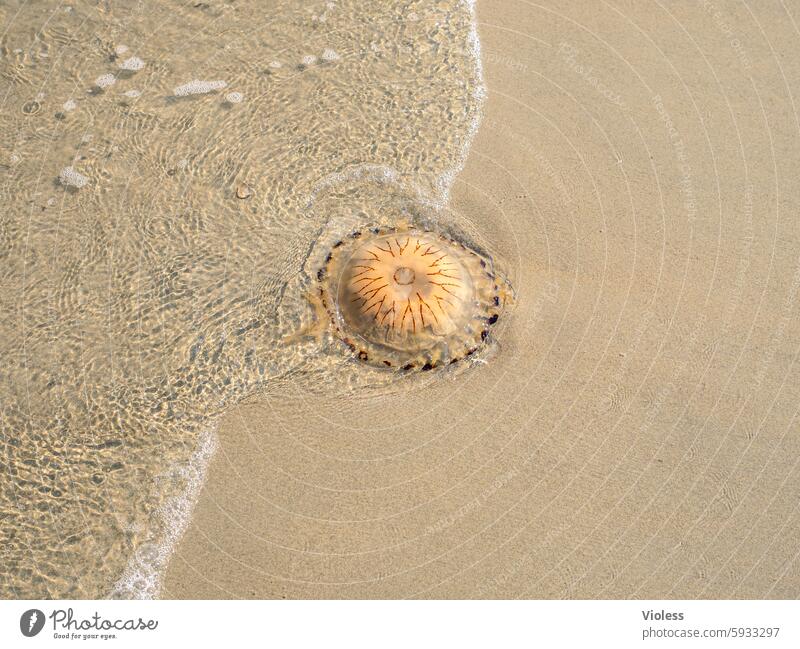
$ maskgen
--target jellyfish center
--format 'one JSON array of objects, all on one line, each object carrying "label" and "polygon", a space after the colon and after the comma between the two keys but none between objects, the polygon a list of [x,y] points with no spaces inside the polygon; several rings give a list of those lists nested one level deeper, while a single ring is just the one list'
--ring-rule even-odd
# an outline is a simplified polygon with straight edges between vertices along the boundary
[{"label": "jellyfish center", "polygon": [[413,269],[406,266],[400,266],[395,272],[393,276],[394,281],[399,285],[404,286],[412,284],[415,280],[416,274]]}]

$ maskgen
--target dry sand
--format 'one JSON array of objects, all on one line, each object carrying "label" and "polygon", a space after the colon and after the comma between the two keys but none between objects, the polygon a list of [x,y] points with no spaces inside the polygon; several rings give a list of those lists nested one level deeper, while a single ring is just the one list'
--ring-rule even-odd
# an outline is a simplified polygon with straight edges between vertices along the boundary
[{"label": "dry sand", "polygon": [[800,438],[797,420],[800,265],[797,179],[800,127],[794,95],[800,87],[799,11],[789,3],[680,2],[676,3],[529,2],[497,0],[477,3],[488,96],[482,125],[452,195],[452,209],[469,216],[506,261],[519,296],[515,310],[498,331],[499,350],[489,362],[452,380],[431,380],[381,399],[309,394],[291,386],[232,409],[219,427],[220,444],[190,527],[173,557],[162,596],[181,598],[472,598],[796,598],[800,592]]}]

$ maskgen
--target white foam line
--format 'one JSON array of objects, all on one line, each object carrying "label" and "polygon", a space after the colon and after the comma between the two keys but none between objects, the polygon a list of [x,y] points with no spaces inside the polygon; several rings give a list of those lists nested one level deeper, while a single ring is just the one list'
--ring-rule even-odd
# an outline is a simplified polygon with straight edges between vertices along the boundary
[{"label": "white foam line", "polygon": [[162,504],[154,514],[157,520],[149,524],[148,534],[129,561],[123,574],[113,587],[109,597],[127,599],[154,599],[159,596],[167,564],[187,528],[206,477],[208,465],[217,447],[216,427],[207,429],[201,433],[198,445],[188,462],[177,463],[167,472],[168,476],[178,476],[186,481],[185,489],[178,495],[170,498]]},{"label": "white foam line", "polygon": [[456,177],[464,168],[472,143],[481,123],[483,115],[483,107],[487,92],[485,84],[481,54],[481,46],[477,26],[476,0],[463,0],[462,4],[466,7],[470,14],[470,29],[467,40],[473,58],[477,83],[471,97],[476,103],[476,113],[470,123],[469,129],[462,144],[455,164],[441,175],[438,182],[440,198],[442,206],[449,201],[450,193]]}]

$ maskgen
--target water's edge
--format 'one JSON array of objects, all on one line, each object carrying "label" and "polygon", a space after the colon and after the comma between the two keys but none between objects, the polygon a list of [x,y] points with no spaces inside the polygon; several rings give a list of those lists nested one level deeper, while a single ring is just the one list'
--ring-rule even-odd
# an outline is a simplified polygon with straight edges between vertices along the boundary
[{"label": "water's edge", "polygon": [[[144,543],[139,546],[130,559],[123,573],[114,585],[107,597],[131,599],[154,599],[160,596],[163,584],[163,579],[169,563],[189,525],[206,480],[209,466],[219,444],[218,435],[219,419],[200,434],[197,447],[188,462],[176,462],[168,473],[181,475],[187,484],[180,495],[169,497],[156,512],[156,525],[152,526]],[[487,93],[484,78],[476,10],[476,0],[462,0],[461,5],[470,15],[470,29],[466,39],[474,67],[473,72],[477,81],[472,97],[475,104],[475,114],[461,143],[453,165],[440,175],[436,184],[436,203],[443,206],[448,203],[452,188],[459,173],[463,170],[472,144],[481,122]],[[161,534],[152,534],[155,529],[162,530]]]}]

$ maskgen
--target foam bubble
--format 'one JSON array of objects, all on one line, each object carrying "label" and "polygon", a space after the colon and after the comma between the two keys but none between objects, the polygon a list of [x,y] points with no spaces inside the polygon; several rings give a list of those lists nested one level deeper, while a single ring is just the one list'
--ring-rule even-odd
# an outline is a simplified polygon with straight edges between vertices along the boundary
[{"label": "foam bubble", "polygon": [[69,166],[62,169],[59,175],[59,180],[62,185],[78,188],[82,188],[87,184],[89,179],[80,173],[71,166]]},{"label": "foam bubble", "polygon": [[225,100],[232,104],[237,104],[242,102],[243,98],[242,93],[238,92],[231,92],[225,95]]},{"label": "foam bubble", "polygon": [[223,80],[206,81],[200,80],[193,80],[184,84],[174,88],[173,93],[176,96],[187,96],[197,94],[204,94],[225,88],[228,84]]},{"label": "foam bubble", "polygon": [[317,57],[312,55],[307,55],[302,58],[301,63],[305,66],[310,66],[314,65],[317,61]]},{"label": "foam bubble", "polygon": [[77,106],[76,102],[74,100],[70,99],[64,103],[62,107],[64,111],[68,112],[74,110]]},{"label": "foam bubble", "polygon": [[106,88],[111,86],[116,83],[116,78],[113,74],[109,74],[100,75],[94,82],[97,87],[101,88]]},{"label": "foam bubble", "polygon": [[134,56],[129,58],[124,61],[119,65],[120,69],[128,71],[137,71],[142,69],[145,64],[143,60]]},{"label": "foam bubble", "polygon": [[330,62],[336,61],[341,58],[339,54],[334,50],[329,48],[327,48],[322,51],[321,58],[323,61]]},{"label": "foam bubble", "polygon": [[115,49],[115,53],[118,55],[122,55],[124,54],[128,51],[129,47],[123,44],[119,44]]},{"label": "foam bubble", "polygon": [[274,69],[278,69],[282,67],[282,63],[279,61],[275,60],[275,61],[270,62],[269,67],[273,68]]},{"label": "foam bubble", "polygon": [[127,97],[133,98],[137,98],[141,95],[141,91],[134,89],[130,89],[123,94]]}]

